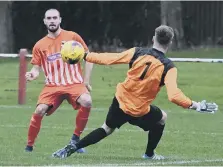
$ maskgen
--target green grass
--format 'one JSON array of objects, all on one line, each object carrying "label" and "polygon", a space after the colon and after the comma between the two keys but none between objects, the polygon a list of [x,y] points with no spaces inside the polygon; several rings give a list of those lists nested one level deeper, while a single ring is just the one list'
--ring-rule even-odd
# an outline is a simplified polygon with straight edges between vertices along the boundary
[{"label": "green grass", "polygon": [[[0,116],[1,120],[0,129],[0,165],[82,165],[97,165],[101,164],[126,165],[206,165],[210,166],[223,164],[222,154],[223,150],[222,140],[223,136],[222,122],[223,90],[223,68],[222,64],[203,63],[175,63],[178,68],[178,81],[180,89],[187,95],[193,99],[198,101],[204,99],[218,103],[220,109],[218,113],[214,114],[202,114],[189,110],[185,110],[173,104],[168,101],[165,88],[160,92],[154,104],[167,111],[168,115],[168,119],[164,135],[156,151],[169,158],[161,164],[157,162],[145,161],[140,158],[145,150],[147,139],[147,134],[136,127],[126,124],[119,130],[98,144],[87,148],[88,154],[84,155],[74,155],[65,160],[51,159],[51,153],[64,146],[69,140],[73,131],[76,112],[65,102],[52,116],[44,118],[41,131],[35,145],[35,149],[32,154],[24,152],[24,148],[26,143],[27,133],[30,117],[34,110],[38,96],[43,86],[43,76],[36,81],[27,84],[27,104],[23,106],[17,106],[18,66],[18,59],[0,59],[0,68],[1,72],[0,81]],[[95,128],[101,126],[105,119],[107,111],[115,92],[115,88],[117,83],[124,80],[128,65],[102,66],[95,65],[92,78],[93,92],[92,90],[93,107],[88,124],[83,136]],[[206,51],[170,53],[170,57],[199,57],[212,57],[221,58],[222,52],[214,50],[210,51]]]}]

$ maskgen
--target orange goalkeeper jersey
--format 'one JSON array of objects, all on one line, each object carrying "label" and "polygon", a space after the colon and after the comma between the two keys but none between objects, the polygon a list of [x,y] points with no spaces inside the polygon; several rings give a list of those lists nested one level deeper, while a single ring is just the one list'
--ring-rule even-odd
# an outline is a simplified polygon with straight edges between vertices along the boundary
[{"label": "orange goalkeeper jersey", "polygon": [[96,64],[102,64],[106,65],[117,64],[129,64],[129,69],[125,81],[117,85],[116,96],[117,100],[119,101],[120,107],[126,114],[137,117],[142,116],[148,113],[150,109],[150,105],[156,97],[160,89],[163,85],[167,85],[166,86],[168,97],[170,101],[187,109],[192,103],[192,101],[182,93],[182,92],[177,86],[177,70],[172,61],[166,57],[163,53],[159,51],[154,48],[150,49],[146,48],[132,48],[128,50],[121,53],[96,53],[92,52],[88,54],[85,58],[85,60]]}]

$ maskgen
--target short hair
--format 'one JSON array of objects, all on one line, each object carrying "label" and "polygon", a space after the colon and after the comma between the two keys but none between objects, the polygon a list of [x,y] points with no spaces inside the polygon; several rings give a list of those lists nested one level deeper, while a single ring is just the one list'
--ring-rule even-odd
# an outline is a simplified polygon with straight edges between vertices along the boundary
[{"label": "short hair", "polygon": [[45,18],[47,12],[49,11],[53,11],[51,10],[56,11],[57,11],[59,15],[60,18],[60,14],[59,10],[58,10],[54,8],[51,8],[47,10],[46,11],[44,15]]},{"label": "short hair", "polygon": [[174,32],[172,28],[168,26],[164,25],[162,25],[160,26],[155,29],[155,34],[157,42],[162,45],[168,45],[172,40],[174,36]]}]

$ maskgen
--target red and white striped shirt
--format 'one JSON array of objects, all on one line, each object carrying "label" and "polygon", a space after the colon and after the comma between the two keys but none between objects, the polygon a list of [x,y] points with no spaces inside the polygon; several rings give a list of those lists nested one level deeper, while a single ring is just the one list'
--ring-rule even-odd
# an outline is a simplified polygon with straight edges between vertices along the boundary
[{"label": "red and white striped shirt", "polygon": [[64,62],[63,61],[60,54],[60,50],[62,45],[65,41],[75,40],[81,43],[87,52],[88,49],[85,43],[81,37],[76,33],[75,32],[62,30],[58,36],[54,39],[47,36],[46,36],[40,40],[36,43],[33,49],[33,56],[31,62],[31,64],[41,66],[44,72],[46,80],[46,85],[53,86],[64,86],[72,84],[83,83],[83,80],[81,67],[80,63],[72,65]]}]

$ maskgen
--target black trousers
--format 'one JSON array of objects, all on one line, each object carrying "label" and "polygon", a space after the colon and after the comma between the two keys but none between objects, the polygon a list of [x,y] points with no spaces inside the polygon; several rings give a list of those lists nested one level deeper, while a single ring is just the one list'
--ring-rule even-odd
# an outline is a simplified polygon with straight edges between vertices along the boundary
[{"label": "black trousers", "polygon": [[132,125],[138,126],[139,127],[146,131],[150,130],[152,126],[153,126],[162,119],[162,111],[157,107],[153,105],[150,106],[150,113],[149,111],[146,115],[139,117],[134,117],[130,115],[124,113],[124,111],[119,107],[119,103],[116,98],[117,97],[114,97],[111,105],[108,112],[106,120],[106,125],[112,129],[119,128],[124,124],[128,122],[129,123]]}]

